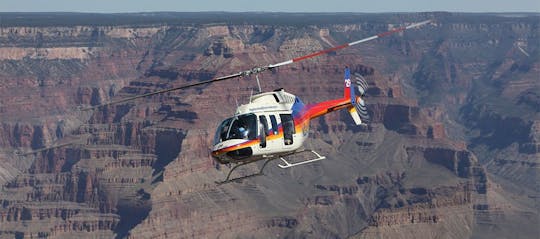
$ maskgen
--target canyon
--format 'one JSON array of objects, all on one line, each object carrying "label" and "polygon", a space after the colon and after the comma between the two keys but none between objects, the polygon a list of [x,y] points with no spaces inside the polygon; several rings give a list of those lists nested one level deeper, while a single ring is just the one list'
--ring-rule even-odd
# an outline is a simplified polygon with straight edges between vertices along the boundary
[{"label": "canyon", "polygon": [[[540,236],[538,171],[540,143],[540,55],[539,50],[540,16],[536,14],[473,14],[436,12],[430,13],[345,14],[261,13],[150,13],[146,14],[0,13],[0,222],[0,238],[494,238],[536,238]],[[312,121],[309,140],[304,146],[327,156],[323,161],[283,170],[272,161],[261,176],[219,186],[214,183],[224,178],[232,166],[215,163],[209,152],[217,123],[234,113],[237,104],[247,102],[257,85],[254,77],[239,78],[88,110],[90,106],[226,75],[259,66],[275,63],[384,32],[394,27],[433,18],[430,25],[259,74],[262,89],[266,91],[283,88],[310,103],[341,97],[344,66],[365,77],[369,85],[366,100],[372,121],[366,126],[355,126],[347,112],[334,112]],[[262,163],[240,170],[239,175],[257,171]]]}]

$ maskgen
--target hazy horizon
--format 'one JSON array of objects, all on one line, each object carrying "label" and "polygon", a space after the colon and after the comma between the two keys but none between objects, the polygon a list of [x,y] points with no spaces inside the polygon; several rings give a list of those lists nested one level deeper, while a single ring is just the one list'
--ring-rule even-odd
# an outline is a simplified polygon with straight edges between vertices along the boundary
[{"label": "hazy horizon", "polygon": [[440,2],[425,0],[413,0],[405,2],[399,2],[356,0],[342,0],[324,1],[320,0],[304,1],[273,0],[271,5],[265,2],[254,2],[247,0],[232,0],[224,2],[220,1],[202,0],[187,3],[170,0],[155,0],[150,2],[139,0],[120,0],[114,1],[98,0],[85,2],[68,0],[51,0],[47,1],[37,0],[20,0],[0,3],[0,12],[64,12],[87,13],[129,13],[152,12],[256,12],[311,13],[361,13],[424,12],[435,12],[439,11],[448,12],[479,13],[540,13],[540,1],[534,0],[494,1],[481,0],[477,1],[457,0],[450,2]]}]

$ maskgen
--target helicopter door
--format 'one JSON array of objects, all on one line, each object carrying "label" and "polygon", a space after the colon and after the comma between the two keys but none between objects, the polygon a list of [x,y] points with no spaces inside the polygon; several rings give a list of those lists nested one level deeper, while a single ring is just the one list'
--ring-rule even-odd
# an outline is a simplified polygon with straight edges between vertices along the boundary
[{"label": "helicopter door", "polygon": [[295,133],[295,128],[293,118],[291,114],[280,114],[281,121],[283,129],[284,139],[284,143],[287,147],[287,145],[292,145],[293,143],[293,136]]},{"label": "helicopter door", "polygon": [[266,148],[267,144],[267,142],[266,138],[269,134],[268,123],[266,117],[267,116],[261,115],[259,117],[259,131],[260,147],[262,148]]}]

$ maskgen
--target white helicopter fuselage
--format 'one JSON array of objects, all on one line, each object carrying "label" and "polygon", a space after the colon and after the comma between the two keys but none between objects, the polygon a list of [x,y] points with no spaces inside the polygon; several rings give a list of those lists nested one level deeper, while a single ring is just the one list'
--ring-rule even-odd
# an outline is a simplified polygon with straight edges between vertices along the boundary
[{"label": "white helicopter fuselage", "polygon": [[282,90],[276,90],[276,91],[263,93],[252,96],[249,103],[238,107],[234,117],[225,120],[220,126],[216,134],[212,155],[221,163],[227,163],[250,160],[254,160],[287,154],[300,148],[308,137],[309,129],[309,119],[302,119],[301,111],[306,107],[299,98]]}]

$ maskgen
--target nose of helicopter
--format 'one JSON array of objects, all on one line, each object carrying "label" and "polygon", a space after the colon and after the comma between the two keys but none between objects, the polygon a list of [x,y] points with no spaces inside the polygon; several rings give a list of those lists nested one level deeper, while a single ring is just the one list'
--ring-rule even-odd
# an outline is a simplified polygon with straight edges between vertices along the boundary
[{"label": "nose of helicopter", "polygon": [[212,158],[218,162],[218,163],[223,164],[229,163],[229,160],[226,154],[227,153],[222,151],[224,150],[214,148],[211,153]]},{"label": "nose of helicopter", "polygon": [[214,159],[221,164],[225,164],[243,160],[253,155],[253,151],[251,147],[251,141],[247,140],[241,140],[236,139],[224,141],[214,145],[211,154]]}]

